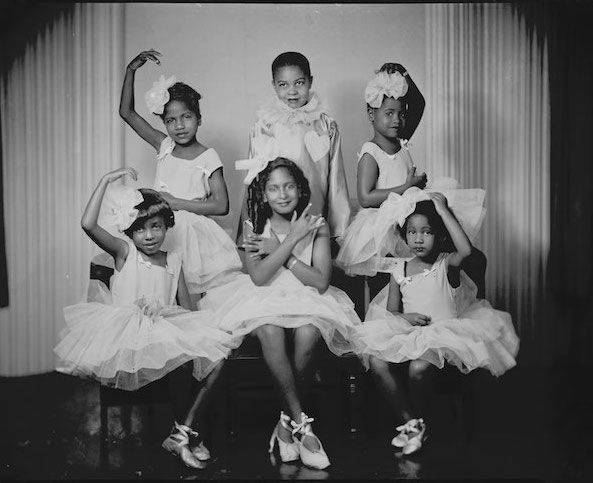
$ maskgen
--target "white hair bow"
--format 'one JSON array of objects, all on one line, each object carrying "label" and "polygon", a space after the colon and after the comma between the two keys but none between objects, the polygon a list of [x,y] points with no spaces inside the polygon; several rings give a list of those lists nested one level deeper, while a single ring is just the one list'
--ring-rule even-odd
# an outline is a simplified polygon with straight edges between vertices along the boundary
[{"label": "white hair bow", "polygon": [[367,85],[365,89],[365,100],[372,108],[379,108],[383,101],[383,97],[392,97],[395,99],[402,97],[407,93],[408,85],[404,76],[397,71],[392,74],[391,75],[384,71],[378,73]]},{"label": "white hair bow", "polygon": [[164,107],[170,98],[168,90],[176,81],[176,79],[174,75],[166,79],[162,74],[158,81],[154,81],[152,88],[146,92],[145,97],[146,105],[150,112],[160,115],[164,112]]},{"label": "white hair bow", "polygon": [[114,206],[111,209],[112,222],[121,233],[132,225],[138,216],[138,211],[135,207],[143,201],[145,200],[139,190],[128,187],[123,187],[119,192]]}]

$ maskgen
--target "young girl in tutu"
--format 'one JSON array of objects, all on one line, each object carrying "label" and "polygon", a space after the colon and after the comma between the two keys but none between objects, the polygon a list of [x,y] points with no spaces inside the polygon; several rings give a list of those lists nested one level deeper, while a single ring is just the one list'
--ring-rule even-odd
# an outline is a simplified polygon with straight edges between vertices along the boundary
[{"label": "young girl in tutu", "polygon": [[174,75],[168,79],[161,78],[145,96],[149,110],[162,119],[167,134],[155,129],[134,110],[134,83],[135,71],[149,60],[160,63],[158,51],[151,50],[142,52],[131,61],[127,67],[123,84],[120,108],[120,115],[134,130],[138,135],[156,149],[158,161],[154,187],[176,212],[176,224],[168,235],[165,247],[181,252],[185,277],[190,294],[204,293],[208,287],[223,283],[227,276],[241,269],[242,265],[235,244],[222,228],[207,215],[226,215],[229,207],[227,190],[223,175],[223,165],[215,150],[204,146],[197,140],[196,134],[201,122],[199,103],[200,95],[188,85],[175,81]]},{"label": "young girl in tutu", "polygon": [[[284,157],[295,162],[304,173],[309,183],[311,194],[311,213],[319,214],[327,220],[331,237],[338,237],[342,235],[350,220],[350,203],[342,157],[340,135],[336,121],[327,114],[327,108],[317,93],[311,90],[313,80],[308,59],[298,52],[284,52],[276,57],[272,64],[272,83],[276,96],[258,111],[257,118],[250,135],[248,159],[236,162],[237,169],[250,169],[244,184],[249,185],[259,171],[269,160],[278,157]],[[246,199],[242,205],[237,244],[241,242],[243,222],[248,217]]]},{"label": "young girl in tutu", "polygon": [[[368,116],[374,131],[373,139],[363,145],[359,154],[357,178],[357,195],[362,208],[348,228],[340,241],[341,248],[336,260],[348,275],[365,275],[370,277],[369,282],[372,297],[387,283],[390,266],[395,260],[387,257],[412,257],[409,248],[393,229],[393,214],[394,194],[401,195],[410,187],[424,188],[427,183],[426,173],[417,174],[406,142],[414,133],[421,119],[425,103],[422,95],[409,74],[401,64],[385,63],[364,90]],[[475,268],[477,261],[468,265],[467,259],[464,268],[479,287],[483,286],[483,271]],[[457,182],[451,179],[438,179],[432,186],[432,190],[455,189]],[[480,259],[484,255],[473,247],[471,259]]]},{"label": "young girl in tutu", "polygon": [[[329,465],[329,460],[317,436],[312,432],[311,419],[304,412],[301,404],[304,385],[308,378],[316,344],[322,336],[329,348],[338,355],[351,351],[350,337],[354,327],[361,325],[352,303],[345,293],[329,285],[331,270],[329,231],[322,217],[309,214],[311,209],[309,185],[301,169],[293,162],[280,157],[268,163],[248,187],[248,219],[245,223],[244,235],[253,232],[255,237],[245,239],[247,273],[226,285],[210,290],[200,304],[205,309],[214,308],[222,329],[229,330],[238,338],[253,333],[260,341],[264,358],[280,394],[283,409],[270,441],[270,453],[277,442],[282,461],[286,462],[300,459],[307,466],[322,469]],[[267,256],[257,255],[256,241],[259,236],[267,237],[274,245]],[[287,352],[286,340],[292,343],[293,349]]]},{"label": "young girl in tutu", "polygon": [[[185,283],[179,254],[161,251],[167,232],[175,223],[173,212],[165,200],[152,189],[112,188],[105,203],[111,210],[100,209],[108,185],[126,175],[138,177],[132,168],[122,168],[104,175],[89,201],[80,223],[88,236],[114,259],[115,271],[108,288],[99,280],[91,280],[86,301],[63,309],[67,325],[55,350],[61,360],[58,371],[80,376],[95,378],[105,385],[126,390],[135,390],[170,373],[185,372],[200,380],[208,377],[200,390],[200,402],[204,399],[220,369],[220,363],[234,346],[231,335],[217,328],[211,311],[191,311],[192,304]],[[192,453],[188,446],[188,440],[171,439],[171,435],[166,442],[169,450],[179,454],[187,465],[199,468],[204,466]],[[194,421],[199,404],[195,404],[189,411],[185,408],[179,411],[186,427]],[[199,442],[194,450],[203,455],[206,450]],[[115,237],[111,232],[114,227],[125,235]],[[102,219],[99,225],[100,210]]]},{"label": "young girl in tutu", "polygon": [[[434,365],[442,369],[445,361],[456,366],[465,373],[482,366],[498,377],[514,366],[519,343],[509,314],[492,308],[488,301],[475,299],[475,291],[468,291],[469,283],[461,284],[460,264],[471,252],[471,246],[467,236],[447,205],[447,200],[443,194],[413,188],[397,196],[394,213],[396,222],[401,228],[401,235],[414,255],[410,260],[397,262],[389,283],[371,303],[363,325],[357,329],[356,343],[359,353],[368,356],[372,373],[393,408],[404,424],[398,427],[399,434],[393,438],[392,444],[403,449],[403,454],[410,454],[420,449],[426,434],[426,424],[420,416],[426,412],[430,391],[430,368]],[[395,376],[390,370],[390,363],[400,363],[410,360],[409,369],[411,396],[417,396],[413,413]],[[451,240],[454,246],[453,252],[446,253]]]}]

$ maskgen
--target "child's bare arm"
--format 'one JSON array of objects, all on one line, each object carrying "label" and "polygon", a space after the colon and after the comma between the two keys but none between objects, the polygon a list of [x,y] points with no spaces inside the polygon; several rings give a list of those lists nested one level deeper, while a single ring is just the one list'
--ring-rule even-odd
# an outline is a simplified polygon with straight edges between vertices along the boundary
[{"label": "child's bare arm", "polygon": [[228,192],[223,175],[223,168],[221,167],[213,172],[209,179],[211,194],[207,199],[201,200],[188,200],[174,197],[169,193],[161,192],[162,197],[167,201],[173,210],[182,210],[191,212],[200,215],[224,215],[228,214],[229,208]]},{"label": "child's bare arm", "polygon": [[393,314],[398,315],[405,319],[412,325],[426,325],[430,323],[431,317],[417,313],[403,313],[401,293],[400,286],[392,276],[390,280],[387,310]]},{"label": "child's bare arm", "polygon": [[442,219],[456,248],[456,252],[451,253],[447,258],[449,267],[459,267],[464,259],[470,255],[471,251],[471,244],[466,234],[447,206],[447,202],[445,196],[440,193],[433,192],[429,192],[428,195],[434,203],[436,211]]},{"label": "child's bare arm", "polygon": [[125,175],[130,175],[133,179],[137,180],[137,172],[132,168],[120,168],[104,175],[99,182],[88,202],[81,220],[81,225],[86,234],[102,249],[111,255],[115,260],[115,266],[119,271],[128,254],[128,246],[125,241],[112,235],[98,224],[98,218],[101,205],[106,189],[109,184]]},{"label": "child's bare arm", "polygon": [[149,60],[154,62],[160,64],[158,57],[160,53],[152,49],[140,53],[127,66],[123,84],[120,102],[119,113],[122,118],[139,136],[158,150],[162,141],[166,137],[165,134],[155,129],[142,117],[135,111],[134,94],[134,85],[135,71]]},{"label": "child's bare arm", "polygon": [[424,174],[417,176],[415,167],[411,169],[405,182],[401,185],[383,189],[377,189],[376,184],[379,174],[379,169],[376,161],[370,154],[365,153],[359,161],[357,171],[357,194],[360,205],[364,208],[374,207],[377,208],[387,199],[390,193],[403,194],[409,187],[416,186],[423,188],[426,182],[426,175]]}]

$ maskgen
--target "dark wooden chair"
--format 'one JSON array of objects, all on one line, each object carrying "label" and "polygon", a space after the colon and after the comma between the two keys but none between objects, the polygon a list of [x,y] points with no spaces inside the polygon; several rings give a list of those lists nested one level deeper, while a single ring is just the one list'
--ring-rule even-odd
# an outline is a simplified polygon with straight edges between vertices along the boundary
[{"label": "dark wooden chair", "polygon": [[[125,416],[122,420],[122,424],[129,430],[131,423],[131,406],[147,406],[149,419],[154,418],[154,404],[166,403],[170,403],[169,394],[169,382],[167,376],[151,383],[135,391],[128,391],[101,385],[99,387],[100,415],[100,464],[105,467],[108,463],[108,445],[109,441],[108,428],[108,409],[111,407],[121,407]],[[109,286],[111,276],[113,275],[113,268],[107,267],[91,263],[90,270],[90,278],[101,281]]]}]

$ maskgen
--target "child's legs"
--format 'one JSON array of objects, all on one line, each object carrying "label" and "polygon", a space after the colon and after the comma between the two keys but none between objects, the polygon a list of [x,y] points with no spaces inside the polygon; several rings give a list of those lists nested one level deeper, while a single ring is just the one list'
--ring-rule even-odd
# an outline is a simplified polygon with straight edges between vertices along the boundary
[{"label": "child's legs", "polygon": [[409,368],[410,390],[410,394],[412,405],[415,413],[421,416],[426,415],[430,407],[431,399],[433,391],[433,386],[434,366],[428,362],[423,360],[415,360],[410,362]]},{"label": "child's legs", "polygon": [[403,422],[410,420],[413,417],[411,413],[407,395],[402,384],[397,378],[391,369],[390,363],[373,356],[370,356],[370,369],[373,377],[390,406],[398,418]]},{"label": "child's legs", "polygon": [[182,423],[185,419],[191,399],[195,381],[192,374],[193,367],[190,361],[168,374],[170,398],[173,410],[175,421]]},{"label": "child's legs", "polygon": [[216,366],[204,380],[200,382],[199,387],[191,405],[182,423],[190,427],[196,427],[203,420],[203,416],[208,403],[210,402],[213,390],[216,386],[216,383],[220,378],[225,361],[223,360]]},{"label": "child's legs", "polygon": [[302,400],[303,399],[311,382],[312,362],[315,356],[321,334],[318,328],[309,324],[295,329],[294,334],[294,367],[296,373],[298,392]]},{"label": "child's legs", "polygon": [[264,359],[269,370],[272,375],[275,384],[280,394],[282,405],[285,410],[293,420],[298,416],[300,417],[301,407],[297,392],[295,378],[291,364],[286,350],[285,329],[281,327],[269,324],[266,324],[255,329],[254,333],[258,338],[260,342]]}]

